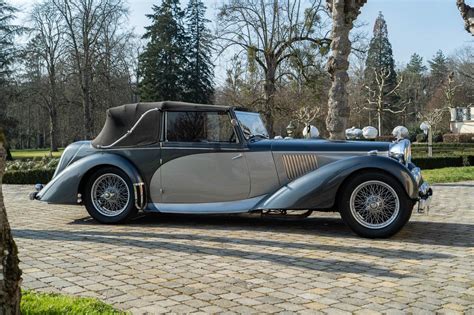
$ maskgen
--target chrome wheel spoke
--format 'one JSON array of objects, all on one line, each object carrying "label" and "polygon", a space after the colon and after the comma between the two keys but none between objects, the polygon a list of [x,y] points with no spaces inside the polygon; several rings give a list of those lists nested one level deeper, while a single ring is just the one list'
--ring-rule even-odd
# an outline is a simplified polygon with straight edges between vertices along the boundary
[{"label": "chrome wheel spoke", "polygon": [[353,216],[357,222],[365,227],[373,229],[380,229],[389,225],[395,220],[398,215],[400,207],[399,197],[393,188],[384,182],[373,180],[375,181],[368,181],[361,184],[352,192],[350,200],[350,209]]},{"label": "chrome wheel spoke", "polygon": [[122,213],[128,207],[130,200],[130,190],[125,180],[118,175],[113,173],[107,173],[97,178],[92,187],[91,192],[91,199],[96,210],[103,215],[108,216],[116,216]]}]

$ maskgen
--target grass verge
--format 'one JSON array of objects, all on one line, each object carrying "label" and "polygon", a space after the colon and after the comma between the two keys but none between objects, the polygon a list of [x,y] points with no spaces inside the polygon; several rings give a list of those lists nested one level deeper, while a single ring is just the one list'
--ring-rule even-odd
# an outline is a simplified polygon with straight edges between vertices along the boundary
[{"label": "grass verge", "polygon": [[[31,149],[27,150],[11,150],[11,152],[13,159],[30,159],[35,158],[50,157],[50,151],[48,150],[42,150]],[[52,152],[52,156],[55,157],[60,157],[64,149],[59,149],[59,151],[57,152]]]},{"label": "grass verge", "polygon": [[430,183],[437,183],[456,182],[463,181],[474,180],[474,166],[469,166],[467,167],[450,167],[437,169],[427,170],[422,170],[422,174],[424,179]]},{"label": "grass verge", "polygon": [[85,314],[90,315],[107,314],[105,315],[128,314],[117,310],[110,306],[96,299],[75,297],[64,295],[49,293],[41,293],[30,291],[22,291],[21,312],[24,315],[41,315],[45,314],[49,315],[76,314],[80,315]]}]

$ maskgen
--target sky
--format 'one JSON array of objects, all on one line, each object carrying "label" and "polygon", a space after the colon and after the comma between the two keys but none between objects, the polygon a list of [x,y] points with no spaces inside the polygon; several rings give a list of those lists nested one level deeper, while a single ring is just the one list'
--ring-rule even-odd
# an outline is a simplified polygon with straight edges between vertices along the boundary
[{"label": "sky", "polygon": [[[387,22],[390,41],[392,45],[395,60],[398,65],[406,64],[409,60],[411,55],[416,52],[424,58],[425,62],[430,59],[440,48],[448,56],[461,47],[474,44],[474,38],[464,28],[463,22],[455,4],[455,0],[369,0],[363,8],[358,20],[367,24],[362,28],[370,35],[376,18],[381,11]],[[149,24],[149,20],[144,15],[150,13],[153,4],[160,4],[161,0],[127,0],[130,9],[129,22],[137,34],[142,34],[145,26]],[[6,0],[11,4],[17,7],[22,11],[18,15],[18,21],[24,22],[26,14],[36,0]],[[207,17],[212,21],[216,20],[217,9],[225,0],[203,0],[208,8]],[[216,61],[216,82],[223,81],[223,75],[225,71],[224,61]],[[187,0],[181,0],[184,4]],[[471,1],[474,5],[474,0],[467,0]]]}]

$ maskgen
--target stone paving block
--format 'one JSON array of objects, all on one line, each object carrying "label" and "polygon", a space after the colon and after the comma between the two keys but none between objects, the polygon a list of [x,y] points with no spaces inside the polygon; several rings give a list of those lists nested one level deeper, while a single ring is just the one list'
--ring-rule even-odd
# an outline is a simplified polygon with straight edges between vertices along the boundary
[{"label": "stone paving block", "polygon": [[127,225],[101,225],[88,218],[85,210],[79,206],[54,205],[28,200],[27,196],[32,186],[3,186],[5,201],[15,239],[19,249],[25,289],[95,297],[133,314],[188,313],[256,314],[267,313],[294,314],[434,314],[474,314],[474,182],[434,186],[435,194],[429,216],[413,213],[411,220],[400,233],[387,240],[371,240],[357,237],[344,225],[338,214],[318,213],[303,221],[262,220],[257,216],[141,216]]}]

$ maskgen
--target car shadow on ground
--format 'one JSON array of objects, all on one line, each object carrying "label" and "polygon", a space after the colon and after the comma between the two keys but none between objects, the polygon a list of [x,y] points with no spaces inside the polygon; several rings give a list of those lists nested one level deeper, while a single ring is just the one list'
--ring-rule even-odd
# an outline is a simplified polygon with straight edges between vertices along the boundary
[{"label": "car shadow on ground", "polygon": [[[140,228],[149,226],[163,228],[188,228],[208,230],[240,230],[270,232],[334,237],[339,238],[358,238],[339,217],[312,217],[305,219],[279,219],[268,217],[261,217],[257,215],[191,215],[169,214],[144,214],[137,217],[125,225]],[[474,224],[422,221],[410,221],[398,234],[382,241],[389,242],[403,242],[427,245],[474,247]],[[101,224],[89,217],[74,220],[71,224],[101,226]]]},{"label": "car shadow on ground", "polygon": [[[279,251],[279,249],[311,249],[326,252],[349,252],[362,255],[372,255],[377,257],[421,260],[422,259],[449,259],[451,255],[394,249],[388,249],[369,247],[358,247],[302,243],[298,242],[289,242],[264,239],[234,238],[189,234],[138,232],[109,232],[94,230],[80,231],[46,230],[14,229],[14,237],[21,239],[40,240],[50,240],[62,242],[92,242],[107,245],[142,248],[144,250],[161,250],[192,254],[214,255],[224,257],[235,257],[246,260],[265,261],[286,266],[299,267],[307,269],[328,272],[344,272],[365,274],[395,278],[403,278],[407,275],[398,273],[372,263],[367,263],[357,260],[357,256],[351,261],[334,258],[309,258],[306,254],[295,252],[295,254]],[[243,249],[238,245],[249,245]],[[183,244],[183,240],[190,241]]]},{"label": "car shadow on ground", "polygon": [[[77,225],[81,230],[50,230],[14,229],[14,236],[21,239],[81,242],[92,242],[116,246],[136,247],[148,250],[167,250],[192,254],[203,254],[271,262],[278,264],[328,272],[349,272],[400,278],[406,276],[375,265],[358,261],[358,255],[368,255],[384,259],[408,259],[415,260],[452,259],[451,255],[444,253],[419,250],[415,251],[397,248],[383,248],[387,244],[374,240],[364,240],[359,243],[352,241],[356,237],[344,224],[341,219],[316,217],[295,221],[280,220],[248,216],[222,215],[211,216],[191,215],[143,215],[113,231],[110,226],[98,224],[89,217],[73,221],[70,225]],[[408,224],[401,233],[382,242],[404,242],[433,245],[460,246],[465,247],[474,245],[474,225],[463,224],[423,222],[415,221]],[[305,257],[298,250],[313,250],[324,253],[350,253],[354,255],[354,261],[342,260],[326,255],[321,259]],[[238,236],[234,237],[225,236],[231,231],[249,231],[253,237]],[[285,233],[303,235],[302,240],[294,242],[285,240]],[[340,245],[328,244],[327,240],[310,237],[313,236],[329,237],[341,240]],[[267,232],[282,233],[282,239],[275,239],[275,233],[269,238]],[[202,229],[203,233],[186,233],[186,229]],[[132,228],[128,231],[124,231],[123,226]],[[353,239],[350,244],[345,243],[349,238]],[[147,230],[147,227],[153,227],[154,231]]]}]

